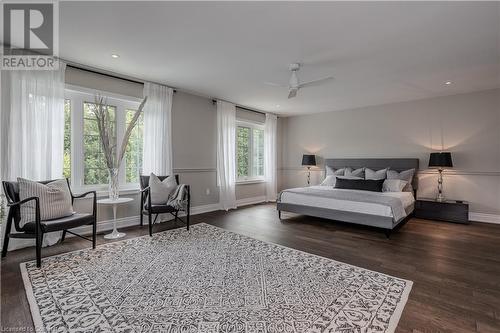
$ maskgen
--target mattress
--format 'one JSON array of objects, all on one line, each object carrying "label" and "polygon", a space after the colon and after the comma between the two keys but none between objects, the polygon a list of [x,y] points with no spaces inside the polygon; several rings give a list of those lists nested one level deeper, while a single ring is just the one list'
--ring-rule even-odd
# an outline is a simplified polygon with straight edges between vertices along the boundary
[{"label": "mattress", "polygon": [[[360,213],[388,217],[393,217],[391,207],[379,204],[373,203],[353,201],[343,200],[313,196],[302,193],[284,192],[281,196],[281,202],[283,203],[322,208]],[[409,192],[381,192],[380,195],[394,197],[400,199],[403,206],[408,213],[415,201],[413,193]],[[365,191],[338,189],[328,186],[311,186],[312,188],[316,188],[324,190],[339,191],[348,191],[363,192]]]}]

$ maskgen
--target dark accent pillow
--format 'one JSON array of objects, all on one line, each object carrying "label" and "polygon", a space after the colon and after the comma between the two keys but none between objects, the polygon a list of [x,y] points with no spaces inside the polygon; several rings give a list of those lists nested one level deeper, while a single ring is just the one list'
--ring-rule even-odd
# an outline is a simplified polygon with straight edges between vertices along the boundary
[{"label": "dark accent pillow", "polygon": [[383,187],[384,179],[376,180],[354,179],[348,179],[337,177],[335,185],[335,188],[342,189],[362,190],[366,191],[381,192]]}]

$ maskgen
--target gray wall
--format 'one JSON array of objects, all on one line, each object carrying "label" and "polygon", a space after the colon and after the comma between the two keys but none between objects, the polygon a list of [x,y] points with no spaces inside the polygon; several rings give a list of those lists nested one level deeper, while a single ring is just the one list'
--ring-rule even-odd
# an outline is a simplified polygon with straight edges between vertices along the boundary
[{"label": "gray wall", "polygon": [[[500,89],[385,105],[281,119],[283,147],[279,185],[281,189],[289,187],[302,186],[306,183],[306,173],[300,165],[302,153],[313,153],[322,158],[363,157],[415,157],[420,158],[419,197],[434,197],[436,190],[436,173],[427,169],[429,152],[441,148],[441,133],[443,138],[444,148],[452,152],[455,168],[444,173],[444,189],[446,197],[470,201],[472,212],[491,214],[500,214]],[[314,183],[319,183],[323,177],[322,165],[314,169],[312,177]]]},{"label": "gray wall", "polygon": [[[179,174],[182,182],[192,185],[192,207],[215,204],[219,201],[216,183],[216,108],[211,99],[183,92],[178,91],[173,95],[172,114],[172,131],[173,159],[174,173]],[[143,85],[71,68],[66,70],[66,83],[83,87],[136,97],[142,97]],[[265,196],[265,184],[259,184],[247,184],[237,185],[236,190],[237,200]],[[121,206],[118,211],[118,218],[139,215],[139,197],[136,193],[122,196],[136,199],[133,203]],[[261,122],[265,121],[265,115],[237,108],[237,117],[246,120]],[[99,207],[99,220],[108,220],[112,218],[110,207]],[[76,210],[89,210],[89,203],[84,201],[76,205]]]}]

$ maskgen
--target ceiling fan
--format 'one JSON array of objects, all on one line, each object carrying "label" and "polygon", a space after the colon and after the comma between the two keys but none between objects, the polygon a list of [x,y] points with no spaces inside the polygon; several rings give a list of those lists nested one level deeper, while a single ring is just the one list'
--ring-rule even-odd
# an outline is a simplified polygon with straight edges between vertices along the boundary
[{"label": "ceiling fan", "polygon": [[325,81],[333,79],[333,76],[330,76],[310,81],[302,83],[300,83],[298,77],[297,73],[300,68],[300,63],[293,63],[289,65],[289,69],[291,72],[291,74],[288,85],[279,84],[270,82],[265,82],[265,84],[273,86],[285,87],[289,89],[288,99],[296,97],[298,90],[302,88],[318,84]]}]

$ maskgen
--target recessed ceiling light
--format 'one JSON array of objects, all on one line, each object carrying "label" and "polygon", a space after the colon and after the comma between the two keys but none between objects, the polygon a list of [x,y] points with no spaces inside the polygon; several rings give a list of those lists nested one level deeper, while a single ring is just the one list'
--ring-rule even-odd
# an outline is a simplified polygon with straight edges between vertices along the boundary
[{"label": "recessed ceiling light", "polygon": [[120,57],[119,56],[118,54],[117,54],[111,54],[111,57],[115,59]]},{"label": "recessed ceiling light", "polygon": [[450,85],[453,83],[451,81],[447,81],[446,80],[445,85]]},{"label": "recessed ceiling light", "polygon": [[275,106],[278,108],[280,108],[280,105],[278,104]]}]

